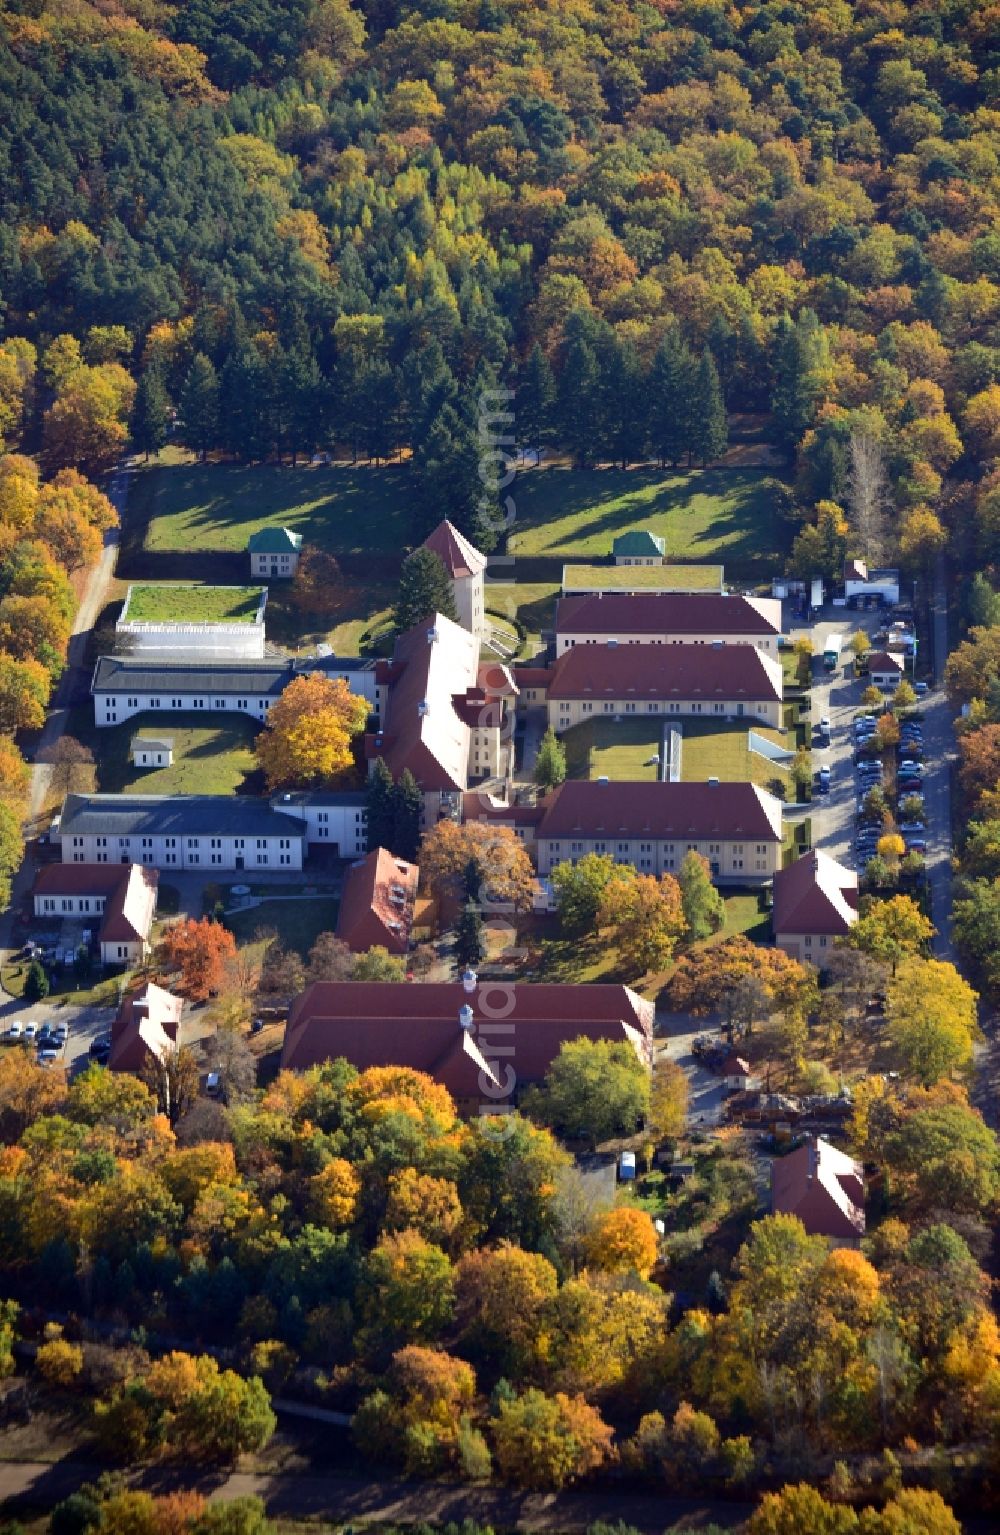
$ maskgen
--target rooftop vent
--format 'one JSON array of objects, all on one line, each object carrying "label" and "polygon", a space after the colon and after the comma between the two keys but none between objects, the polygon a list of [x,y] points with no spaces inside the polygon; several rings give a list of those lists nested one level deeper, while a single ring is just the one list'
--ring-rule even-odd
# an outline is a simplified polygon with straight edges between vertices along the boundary
[{"label": "rooftop vent", "polygon": [[606,785],[610,782],[608,776],[603,775],[598,777],[596,781],[599,784]]},{"label": "rooftop vent", "polygon": [[469,967],[463,972],[462,979],[463,990],[470,995],[474,993],[477,983],[477,973]]},{"label": "rooftop vent", "polygon": [[466,1004],[459,1011],[459,1020],[460,1028],[467,1031],[472,1029],[474,1017],[472,1008]]},{"label": "rooftop vent", "polygon": [[609,638],[607,641],[608,648],[613,648],[617,647],[618,642],[616,638]]},{"label": "rooftop vent", "polygon": [[417,711],[419,716],[424,717],[428,715],[429,711],[429,705],[427,700],[423,699],[418,703]]},{"label": "rooftop vent", "polygon": [[439,637],[438,631],[435,625],[427,630],[426,635],[428,644],[433,644]]},{"label": "rooftop vent", "polygon": [[720,781],[719,778],[715,776],[710,776],[707,781],[710,786],[718,786]]}]

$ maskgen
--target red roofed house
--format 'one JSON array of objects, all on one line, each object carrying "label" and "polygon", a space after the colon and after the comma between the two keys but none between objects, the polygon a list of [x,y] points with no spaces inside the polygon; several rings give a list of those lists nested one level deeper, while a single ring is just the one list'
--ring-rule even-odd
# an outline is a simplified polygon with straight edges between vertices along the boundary
[{"label": "red roofed house", "polygon": [[509,775],[512,732],[509,710],[517,691],[508,668],[497,662],[480,663],[480,640],[464,628],[439,614],[397,637],[392,662],[378,664],[376,682],[382,729],[365,741],[369,762],[381,755],[395,779],[408,767],[423,791],[425,819],[429,824],[458,808],[459,797],[473,781]]},{"label": "red roofed house", "polygon": [[614,1042],[629,1041],[647,1067],[652,1062],[653,1005],[623,985],[583,985],[479,984],[471,972],[459,983],[313,983],[294,1001],[289,1015],[282,1054],[282,1068],[301,1070],[342,1056],[358,1069],[393,1065],[425,1072],[447,1088],[464,1114],[500,1109],[514,1100],[524,1086],[541,1081],[563,1042],[581,1037]]},{"label": "red roofed house", "polygon": [[406,954],[408,947],[419,877],[418,866],[395,857],[384,848],[378,848],[348,869],[344,883],[337,923],[337,936],[356,953],[365,952],[377,944],[395,954]]},{"label": "red roofed house", "polygon": [[589,595],[563,596],[556,605],[556,655],[580,645],[606,645],[611,639],[620,644],[655,644],[750,645],[776,657],[782,632],[780,600],[713,593],[621,593],[608,592]]},{"label": "red roofed house", "polygon": [[835,941],[848,933],[858,917],[858,875],[820,851],[815,849],[774,874],[772,926],[776,946],[793,958],[821,965]]},{"label": "red roofed house", "polygon": [[142,1071],[152,1055],[161,1060],[176,1047],[183,1003],[180,998],[153,983],[147,983],[144,990],[124,1000],[112,1024],[112,1047],[108,1062],[109,1069],[137,1073]]},{"label": "red roofed house", "polygon": [[97,935],[103,963],[114,965],[134,964],[149,952],[149,938],[157,900],[158,870],[133,863],[65,863],[48,865],[37,872],[32,892],[35,916],[73,920],[100,919]]},{"label": "red roofed house", "polygon": [[869,652],[867,659],[868,675],[872,684],[884,690],[895,690],[904,674],[905,662],[902,655],[883,650]]},{"label": "red roofed house", "polygon": [[613,716],[645,715],[757,720],[776,728],[782,727],[783,674],[778,660],[748,644],[623,644],[611,639],[602,644],[578,644],[564,651],[556,660],[547,693],[548,721],[559,732],[596,715]]},{"label": "red roofed house", "polygon": [[799,1218],[809,1234],[827,1237],[837,1246],[857,1246],[865,1233],[864,1180],[862,1165],[819,1136],[772,1163],[772,1213],[793,1215]]},{"label": "red roofed house", "polygon": [[451,580],[458,623],[479,640],[485,639],[488,628],[485,611],[484,574],[487,564],[487,558],[471,544],[450,521],[445,518],[422,544],[440,557]]},{"label": "red roofed house", "polygon": [[782,806],[769,792],[747,782],[570,781],[564,782],[545,799],[543,814],[536,830],[537,872],[544,877],[562,862],[576,862],[588,853],[605,854],[648,874],[677,873],[687,852],[694,849],[708,861],[713,880],[719,883],[760,884],[770,879],[781,865]]}]

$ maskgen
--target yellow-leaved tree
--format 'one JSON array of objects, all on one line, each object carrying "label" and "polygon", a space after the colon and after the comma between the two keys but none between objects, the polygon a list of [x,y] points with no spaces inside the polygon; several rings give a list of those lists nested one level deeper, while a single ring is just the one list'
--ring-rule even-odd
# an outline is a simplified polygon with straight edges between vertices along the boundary
[{"label": "yellow-leaved tree", "polygon": [[343,679],[330,679],[316,673],[293,680],[273,705],[266,726],[257,739],[255,750],[269,788],[333,785],[344,779],[354,767],[352,740],[364,729],[370,707],[365,699],[352,695]]}]

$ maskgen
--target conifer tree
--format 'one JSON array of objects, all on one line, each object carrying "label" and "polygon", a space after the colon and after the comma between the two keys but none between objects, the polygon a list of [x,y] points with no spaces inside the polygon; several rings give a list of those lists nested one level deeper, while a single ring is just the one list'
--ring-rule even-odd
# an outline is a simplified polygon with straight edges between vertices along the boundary
[{"label": "conifer tree", "polygon": [[209,449],[217,445],[219,430],[219,383],[216,371],[210,359],[202,353],[197,353],[194,357],[183,387],[180,400],[180,435],[185,444],[204,458]]},{"label": "conifer tree", "polygon": [[397,856],[410,862],[416,859],[420,843],[420,828],[423,809],[423,795],[412,773],[408,768],[404,768],[392,791],[391,802],[391,851]]},{"label": "conifer tree", "polygon": [[648,379],[648,431],[651,448],[661,462],[676,466],[684,454],[690,451],[692,379],[694,368],[693,359],[676,325],[672,325],[665,334],[655,355]]},{"label": "conifer tree", "polygon": [[566,752],[563,744],[557,737],[552,726],[548,726],[542,738],[533,771],[534,782],[544,789],[551,789],[564,782],[567,773]]},{"label": "conifer tree", "polygon": [[399,592],[394,613],[394,624],[398,633],[402,633],[438,613],[457,622],[457,616],[452,585],[446,569],[439,555],[431,549],[419,548],[402,563]]},{"label": "conifer tree", "polygon": [[693,377],[691,395],[691,424],[690,453],[704,465],[722,456],[728,443],[728,425],[717,368],[711,352],[707,348],[703,351]]},{"label": "conifer tree", "polygon": [[477,907],[469,902],[463,909],[456,923],[453,950],[457,962],[464,966],[477,966],[486,955],[486,946],[483,920]]},{"label": "conifer tree", "polygon": [[144,371],[139,381],[130,421],[130,433],[134,447],[145,454],[147,459],[165,445],[168,435],[170,405],[161,368],[152,365]]},{"label": "conifer tree", "polygon": [[383,758],[377,757],[367,783],[366,795],[367,801],[367,849],[370,853],[380,847],[390,848],[393,837],[393,798],[394,786],[392,776]]},{"label": "conifer tree", "polygon": [[540,345],[536,343],[528,357],[517,385],[514,406],[518,442],[524,449],[533,449],[538,455],[551,437],[553,416],[556,397],[556,387],[551,367]]}]

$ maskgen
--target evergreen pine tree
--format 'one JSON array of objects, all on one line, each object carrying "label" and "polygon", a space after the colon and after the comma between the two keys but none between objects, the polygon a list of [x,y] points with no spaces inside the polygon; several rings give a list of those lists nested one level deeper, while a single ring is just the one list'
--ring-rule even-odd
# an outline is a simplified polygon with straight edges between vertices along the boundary
[{"label": "evergreen pine tree", "polygon": [[601,380],[596,353],[589,341],[578,335],[570,341],[558,385],[558,416],[560,436],[564,445],[572,453],[576,467],[585,467],[593,462],[596,444],[600,441],[601,409]]},{"label": "evergreen pine tree", "polygon": [[370,853],[380,847],[391,848],[393,837],[393,806],[394,786],[391,774],[383,758],[378,757],[375,761],[366,786],[367,809],[367,849]]},{"label": "evergreen pine tree", "polygon": [[397,632],[402,633],[438,613],[457,622],[457,614],[451,580],[440,556],[432,550],[420,547],[402,563],[399,592],[394,613],[394,622]]},{"label": "evergreen pine tree", "polygon": [[565,780],[567,769],[565,748],[550,725],[544,733],[535,762],[533,773],[535,783],[545,789],[555,788]]},{"label": "evergreen pine tree", "polygon": [[711,352],[705,347],[694,374],[691,398],[691,430],[690,452],[705,465],[719,458],[728,446],[728,425],[717,368]]},{"label": "evergreen pine tree", "polygon": [[785,314],[777,327],[774,354],[774,383],[771,399],[771,407],[779,440],[790,454],[794,452],[803,434],[812,423],[821,384],[819,373],[828,360],[829,350],[826,336],[815,313],[805,309],[795,323]]},{"label": "evergreen pine tree", "polygon": [[408,768],[404,768],[392,791],[391,802],[392,815],[391,850],[396,856],[411,862],[416,860],[420,843],[423,806],[423,794],[412,773]]},{"label": "evergreen pine tree", "polygon": [[483,487],[479,472],[481,448],[475,431],[453,405],[446,404],[441,409],[422,442],[415,447],[413,461],[423,525],[430,531],[445,516],[486,553],[496,546],[496,528],[486,529],[480,516]]},{"label": "evergreen pine tree", "polygon": [[194,357],[183,387],[179,404],[180,418],[179,424],[181,440],[203,458],[209,449],[215,446],[219,438],[219,383],[215,368],[209,358],[202,353],[197,353]]},{"label": "evergreen pine tree", "polygon": [[453,950],[457,962],[463,966],[477,966],[486,955],[484,925],[479,910],[475,905],[469,903],[463,908],[456,923]]},{"label": "evergreen pine tree", "polygon": [[644,380],[640,361],[633,345],[612,336],[603,363],[604,391],[605,445],[608,455],[625,469],[629,463],[642,456],[647,434],[643,402]]},{"label": "evergreen pine tree", "polygon": [[322,379],[316,359],[307,341],[286,351],[277,379],[277,388],[282,400],[285,424],[284,441],[291,454],[294,468],[299,452],[311,453],[319,441],[323,430],[326,399]]},{"label": "evergreen pine tree", "polygon": [[475,857],[470,857],[466,863],[463,873],[463,882],[466,900],[468,902],[475,902],[479,900],[482,879],[480,867]]},{"label": "evergreen pine tree", "polygon": [[220,380],[221,440],[227,451],[250,461],[265,459],[272,444],[269,420],[269,385],[267,373],[256,348],[248,342],[232,352],[224,365]]},{"label": "evergreen pine tree", "polygon": [[23,999],[29,1003],[34,1003],[42,1000],[48,995],[50,988],[47,974],[41,962],[36,959],[31,962],[28,968],[23,989]]},{"label": "evergreen pine tree", "polygon": [[528,357],[518,381],[514,402],[517,441],[525,449],[533,449],[540,458],[542,448],[550,441],[556,396],[555,382],[551,367],[540,345],[536,343]]},{"label": "evergreen pine tree", "polygon": [[674,323],[666,332],[654,357],[648,380],[648,432],[651,448],[661,462],[675,466],[690,448],[691,432],[691,404],[694,366],[691,354]]},{"label": "evergreen pine tree", "polygon": [[130,421],[130,434],[134,447],[139,451],[144,452],[147,459],[165,445],[168,435],[170,404],[162,372],[158,366],[150,366],[144,371],[139,381]]}]

